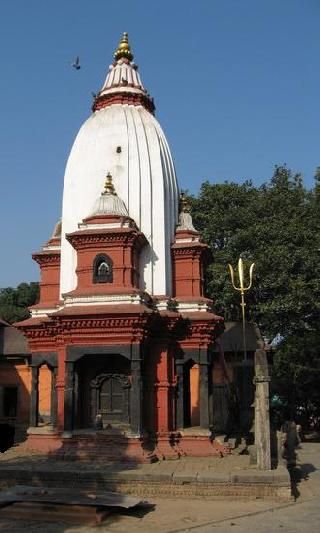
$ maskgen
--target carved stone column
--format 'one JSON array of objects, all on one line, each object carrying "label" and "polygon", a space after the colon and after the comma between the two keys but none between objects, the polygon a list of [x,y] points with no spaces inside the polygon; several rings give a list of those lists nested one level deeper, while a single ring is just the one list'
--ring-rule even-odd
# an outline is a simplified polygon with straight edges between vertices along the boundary
[{"label": "carved stone column", "polygon": [[74,423],[74,361],[66,361],[65,366],[65,379],[64,402],[64,432],[72,432]]},{"label": "carved stone column", "polygon": [[200,427],[204,429],[209,429],[210,422],[209,418],[209,366],[208,362],[204,363],[200,363]]},{"label": "carved stone column", "polygon": [[56,427],[57,423],[57,391],[56,387],[57,371],[57,367],[54,367],[51,371],[51,423],[54,428]]},{"label": "carved stone column", "polygon": [[257,453],[257,467],[262,470],[267,470],[271,469],[271,453],[270,430],[269,407],[269,385],[270,379],[268,371],[268,367],[266,353],[262,348],[255,351],[255,374],[254,383],[256,388],[255,391],[255,442]]},{"label": "carved stone column", "polygon": [[131,370],[132,378],[130,394],[130,426],[131,432],[135,435],[140,436],[142,432],[142,386],[141,365],[142,361],[141,356],[141,349],[140,345],[132,345],[132,353]]},{"label": "carved stone column", "polygon": [[176,421],[177,429],[184,429],[184,366],[183,361],[177,361],[176,363],[177,381],[178,379],[177,388],[176,413]]},{"label": "carved stone column", "polygon": [[30,427],[38,427],[38,420],[39,398],[39,366],[32,365],[31,367],[32,373],[31,392],[30,415]]},{"label": "carved stone column", "polygon": [[2,386],[0,386],[0,416],[3,416],[4,411],[3,410],[3,400],[4,390]]}]

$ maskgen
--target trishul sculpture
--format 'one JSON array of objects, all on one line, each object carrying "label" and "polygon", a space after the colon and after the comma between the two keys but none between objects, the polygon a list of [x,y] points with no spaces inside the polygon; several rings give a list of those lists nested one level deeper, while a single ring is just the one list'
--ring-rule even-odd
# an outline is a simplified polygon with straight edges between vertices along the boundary
[{"label": "trishul sculpture", "polygon": [[246,341],[245,320],[245,308],[246,304],[244,300],[244,293],[250,289],[252,285],[253,274],[253,270],[255,265],[256,264],[252,263],[249,269],[249,283],[247,287],[244,286],[244,266],[242,258],[240,256],[238,263],[238,269],[239,287],[235,286],[234,275],[234,271],[232,265],[228,264],[229,269],[232,283],[234,289],[240,292],[241,296],[242,319],[243,331],[243,342],[244,360],[248,359],[247,358]]}]

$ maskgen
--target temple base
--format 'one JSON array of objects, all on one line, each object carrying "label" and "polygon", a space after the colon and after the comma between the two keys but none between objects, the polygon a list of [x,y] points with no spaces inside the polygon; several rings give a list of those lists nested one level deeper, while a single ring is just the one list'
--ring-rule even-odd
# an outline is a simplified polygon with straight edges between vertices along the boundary
[{"label": "temple base", "polygon": [[230,454],[231,450],[229,446],[221,443],[217,440],[212,438],[210,431],[199,427],[193,427],[181,430],[180,429],[177,445],[181,454],[185,456],[200,457],[208,457],[212,456],[223,457]]},{"label": "temple base", "polygon": [[149,463],[159,460],[174,460],[184,456],[197,457],[208,457],[212,456],[223,457],[230,454],[231,450],[229,446],[211,438],[210,431],[199,428],[190,428],[176,432],[170,432],[158,434],[152,438],[145,437],[116,429],[99,431],[93,430],[78,430],[67,433],[60,433],[48,427],[42,428],[28,428],[28,438],[21,446],[26,450],[51,455],[57,459],[65,460],[104,461],[135,463]]},{"label": "temple base", "polygon": [[29,427],[27,431],[27,439],[20,446],[24,449],[28,451],[37,451],[41,454],[48,454],[56,452],[62,446],[62,441],[61,436],[58,431],[55,430],[51,427],[45,426],[43,427]]}]

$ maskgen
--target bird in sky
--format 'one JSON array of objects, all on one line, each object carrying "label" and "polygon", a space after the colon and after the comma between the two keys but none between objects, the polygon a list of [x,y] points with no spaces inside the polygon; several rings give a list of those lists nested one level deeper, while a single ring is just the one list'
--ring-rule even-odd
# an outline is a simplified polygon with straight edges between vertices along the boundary
[{"label": "bird in sky", "polygon": [[80,63],[79,56],[77,56],[71,65],[71,66],[77,70],[79,70],[81,67]]}]

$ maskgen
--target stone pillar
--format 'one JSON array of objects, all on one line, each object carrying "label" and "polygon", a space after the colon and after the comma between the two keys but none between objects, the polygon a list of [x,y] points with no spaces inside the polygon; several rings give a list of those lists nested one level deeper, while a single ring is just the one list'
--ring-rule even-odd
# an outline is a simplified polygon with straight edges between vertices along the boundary
[{"label": "stone pillar", "polygon": [[200,427],[204,429],[209,429],[210,422],[209,411],[209,366],[208,362],[204,363],[200,363]]},{"label": "stone pillar", "polygon": [[156,392],[157,426],[157,432],[161,434],[166,434],[172,429],[171,410],[173,408],[172,397],[171,366],[170,356],[168,352],[168,339],[159,339],[153,348],[157,355],[156,378],[155,388]]},{"label": "stone pillar", "polygon": [[141,365],[142,361],[141,356],[141,349],[140,345],[132,345],[132,358],[131,365],[132,381],[130,395],[130,426],[131,432],[135,435],[140,436],[142,433],[142,386]]},{"label": "stone pillar", "polygon": [[30,427],[38,427],[38,421],[39,399],[39,367],[31,365],[32,372],[31,391],[30,414]]},{"label": "stone pillar", "polygon": [[64,432],[71,433],[73,429],[74,419],[74,361],[66,361],[65,366],[65,378],[64,401]]},{"label": "stone pillar", "polygon": [[55,366],[51,371],[51,423],[54,428],[56,427],[57,423],[57,392],[56,387],[57,369]]},{"label": "stone pillar", "polygon": [[177,429],[184,429],[184,366],[183,361],[177,361],[176,363],[177,381],[178,379],[177,388],[176,413],[176,425]]},{"label": "stone pillar", "polygon": [[4,390],[2,386],[0,386],[0,416],[3,416],[3,396]]},{"label": "stone pillar", "polygon": [[62,432],[64,428],[64,400],[65,378],[65,369],[66,349],[65,344],[58,346],[58,363],[56,381],[57,410],[57,429]]},{"label": "stone pillar", "polygon": [[259,348],[255,353],[255,376],[254,380],[255,388],[255,444],[257,452],[257,467],[262,470],[271,470],[270,422],[269,415],[269,385],[270,379],[268,371],[268,364],[265,350]]}]

